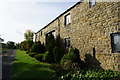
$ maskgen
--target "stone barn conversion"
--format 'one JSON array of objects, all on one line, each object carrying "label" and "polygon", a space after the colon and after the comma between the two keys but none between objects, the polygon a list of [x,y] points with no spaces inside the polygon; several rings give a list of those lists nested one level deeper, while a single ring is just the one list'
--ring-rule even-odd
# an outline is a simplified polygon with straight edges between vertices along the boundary
[{"label": "stone barn conversion", "polygon": [[47,25],[37,32],[35,34],[35,42],[40,41],[45,44],[46,44],[46,38],[49,33],[52,33],[55,38],[58,36],[64,41],[64,45],[63,46],[67,49],[72,48],[70,47],[79,49],[80,54],[80,58],[84,61],[85,61],[93,65],[99,66],[103,68],[103,69],[107,69],[120,70],[120,2],[95,2],[95,0],[93,0],[90,2],[88,2],[84,0],[80,1],[82,2],[78,2],[70,8],[61,14],[51,22]]}]

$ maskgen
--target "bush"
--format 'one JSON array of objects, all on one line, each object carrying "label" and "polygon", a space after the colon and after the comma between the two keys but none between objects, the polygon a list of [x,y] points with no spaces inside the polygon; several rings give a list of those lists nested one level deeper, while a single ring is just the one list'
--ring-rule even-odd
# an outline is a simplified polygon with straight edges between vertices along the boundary
[{"label": "bush", "polygon": [[32,52],[27,53],[29,54],[29,56],[33,57],[38,53]]},{"label": "bush", "polygon": [[32,41],[34,40],[27,40],[29,51],[32,46],[34,42]]},{"label": "bush", "polygon": [[76,49],[71,49],[69,53],[65,54],[62,58],[60,63],[63,64],[65,63],[63,62],[69,61],[76,62],[80,62],[81,61],[80,58],[79,54],[79,50],[75,48]]},{"label": "bush", "polygon": [[43,54],[38,54],[34,56],[36,59],[37,60],[42,61]]},{"label": "bush", "polygon": [[61,55],[58,47],[54,47],[53,52],[55,62],[59,62],[61,58]]},{"label": "bush", "polygon": [[27,54],[31,51],[29,50],[27,50],[26,53]]},{"label": "bush", "polygon": [[61,65],[62,63],[62,65],[67,61],[74,61],[75,57],[73,52],[68,52],[70,53],[65,54],[62,58],[60,62]]},{"label": "bush", "polygon": [[30,52],[31,52],[44,53],[45,52],[45,48],[44,45],[41,45],[41,42],[38,42],[36,43],[31,47]]},{"label": "bush", "polygon": [[63,69],[67,70],[68,71],[74,70],[75,71],[79,69],[80,69],[83,64],[83,63],[79,57],[79,50],[77,49],[71,49],[70,52],[64,55],[61,60],[60,63],[63,67]]},{"label": "bush", "polygon": [[93,67],[95,68],[90,68],[81,70],[74,73],[75,72],[71,72],[61,77],[60,76],[60,80],[87,80],[85,79],[90,80],[119,80],[120,78],[120,73],[117,71],[108,70],[104,70],[99,68],[97,68]]},{"label": "bush", "polygon": [[51,32],[50,35],[47,36],[46,47],[47,51],[52,52],[53,52],[53,48],[55,47],[55,40],[53,35],[52,34]]},{"label": "bush", "polygon": [[73,49],[73,48],[69,51],[74,53],[74,57],[76,58],[73,60],[78,62],[82,60],[80,60],[79,50],[76,48]]},{"label": "bush", "polygon": [[52,53],[51,53],[47,51],[43,54],[42,60],[46,62],[50,62],[48,63],[54,62],[53,56]]},{"label": "bush", "polygon": [[20,46],[20,50],[25,51],[29,50],[28,49],[28,42],[26,41],[22,41],[24,42],[21,42]]}]

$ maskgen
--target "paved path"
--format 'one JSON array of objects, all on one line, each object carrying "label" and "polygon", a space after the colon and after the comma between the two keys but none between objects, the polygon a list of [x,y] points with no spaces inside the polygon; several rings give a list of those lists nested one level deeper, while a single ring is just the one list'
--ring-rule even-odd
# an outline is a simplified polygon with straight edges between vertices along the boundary
[{"label": "paved path", "polygon": [[2,53],[2,80],[11,80],[9,79],[11,74],[10,75],[11,71],[12,63],[13,63],[16,52],[16,50],[13,49],[9,50],[6,52]]}]

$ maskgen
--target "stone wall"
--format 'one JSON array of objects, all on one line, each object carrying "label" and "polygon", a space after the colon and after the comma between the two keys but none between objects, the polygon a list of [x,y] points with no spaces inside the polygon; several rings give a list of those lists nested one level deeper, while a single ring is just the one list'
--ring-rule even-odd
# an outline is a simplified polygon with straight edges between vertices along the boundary
[{"label": "stone wall", "polygon": [[[119,32],[120,28],[120,10],[120,2],[97,2],[94,6],[90,8],[89,6],[89,2],[85,2],[83,1],[68,11],[63,14],[57,19],[50,24],[45,28],[41,30],[44,34],[41,38],[40,36],[40,41],[45,43],[45,37],[46,33],[54,29],[56,33],[56,37],[59,33],[62,39],[69,38],[70,38],[70,41],[71,47],[76,48],[78,48],[80,53],[80,58],[84,61],[86,61],[94,65],[94,64],[101,67],[105,69],[109,69],[118,70],[118,66],[120,63],[120,54],[118,53],[112,53],[111,43],[111,39],[110,34],[113,33]],[[71,22],[70,24],[65,26],[64,23],[64,18],[69,12],[71,16]],[[59,18],[59,21],[60,25],[58,25],[58,20]],[[89,59],[91,60],[87,60],[87,58]],[[37,34],[39,34],[38,32]]]}]

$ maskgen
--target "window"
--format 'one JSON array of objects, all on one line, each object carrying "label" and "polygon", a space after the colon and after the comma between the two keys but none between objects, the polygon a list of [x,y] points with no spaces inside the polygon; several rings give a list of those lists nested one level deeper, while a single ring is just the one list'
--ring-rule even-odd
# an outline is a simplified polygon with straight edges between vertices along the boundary
[{"label": "window", "polygon": [[41,32],[41,37],[42,35],[42,30]]},{"label": "window", "polygon": [[66,38],[65,41],[65,46],[66,48],[70,48],[70,38]]},{"label": "window", "polygon": [[111,35],[111,40],[112,52],[119,52],[120,54],[120,33],[114,33],[112,34]]},{"label": "window", "polygon": [[71,24],[70,23],[70,14],[67,14],[65,17],[65,25]]},{"label": "window", "polygon": [[39,34],[39,41],[40,39],[40,32]]},{"label": "window", "polygon": [[52,34],[54,37],[55,39],[55,31],[53,31]]},{"label": "window", "polygon": [[90,0],[89,5],[91,7],[95,5],[96,3],[96,1],[94,0]]}]

